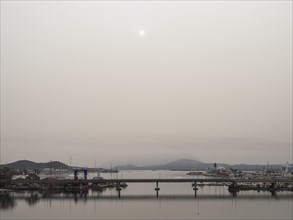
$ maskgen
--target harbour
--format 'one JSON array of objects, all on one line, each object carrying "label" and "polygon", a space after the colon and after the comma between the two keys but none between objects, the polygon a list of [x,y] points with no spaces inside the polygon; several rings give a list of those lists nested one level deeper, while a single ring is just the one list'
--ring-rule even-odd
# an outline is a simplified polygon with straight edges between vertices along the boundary
[{"label": "harbour", "polygon": [[87,190],[91,188],[98,189],[115,187],[118,193],[118,197],[121,198],[121,190],[127,187],[129,183],[151,183],[155,184],[156,197],[158,197],[160,189],[159,186],[160,183],[190,183],[194,192],[194,196],[197,197],[197,191],[199,186],[203,187],[207,185],[221,186],[227,186],[228,191],[236,195],[236,193],[242,190],[268,191],[274,194],[279,191],[293,191],[293,178],[272,178],[250,179],[213,178],[152,178],[110,179],[98,178],[100,179],[88,179],[85,175],[85,179],[36,179],[19,179],[8,181],[0,180],[0,184],[9,190],[44,190],[51,191],[53,190],[66,191]]},{"label": "harbour", "polygon": [[[3,219],[28,218],[43,219],[42,215],[50,216],[51,218],[90,219],[127,219],[131,218],[144,219],[163,218],[163,219],[228,218],[233,219],[242,215],[246,219],[264,218],[265,219],[273,219],[280,215],[284,219],[290,219],[293,196],[292,191],[277,191],[274,195],[270,191],[256,190],[251,190],[247,191],[241,190],[233,195],[228,189],[231,182],[220,182],[224,179],[218,179],[219,182],[212,182],[216,179],[207,180],[206,178],[192,178],[182,171],[160,171],[161,178],[159,178],[159,172],[153,171],[123,171],[124,178],[111,179],[111,173],[102,174],[103,182],[94,180],[91,177],[96,175],[89,173],[88,185],[90,186],[86,189],[81,189],[78,187],[74,190],[54,190],[53,188],[49,190],[12,190],[1,197],[7,208],[2,207],[0,211]],[[119,198],[119,192],[116,187],[111,187],[95,188],[93,184],[105,184],[105,182],[113,183],[124,180],[128,186],[121,189]],[[197,197],[195,197],[192,183],[197,179]],[[156,181],[158,181],[159,195],[156,197]],[[74,182],[74,180],[63,180],[59,182],[65,183]],[[22,209],[30,209],[31,212],[23,213]],[[246,214],[247,210],[258,210]],[[85,182],[84,180],[78,179],[77,183]],[[201,185],[199,181],[204,181]]]},{"label": "harbour", "polygon": [[225,220],[293,220],[293,214],[292,61],[292,12],[293,0],[241,0],[237,1],[215,0],[204,1],[190,0],[185,1],[173,0],[118,0],[90,0],[34,1],[0,0],[1,15],[0,100],[0,220],[78,220]]}]

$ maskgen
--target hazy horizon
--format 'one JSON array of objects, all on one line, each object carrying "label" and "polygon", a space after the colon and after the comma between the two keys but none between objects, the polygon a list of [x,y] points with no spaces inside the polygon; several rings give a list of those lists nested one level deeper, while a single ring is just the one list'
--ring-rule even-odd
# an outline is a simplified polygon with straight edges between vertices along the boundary
[{"label": "hazy horizon", "polygon": [[123,158],[119,161],[111,161],[101,164],[97,165],[95,160],[93,163],[88,163],[83,165],[81,164],[77,165],[71,162],[71,164],[70,165],[70,160],[68,161],[51,160],[47,161],[37,161],[25,159],[21,159],[4,164],[0,165],[4,165],[12,163],[19,161],[31,161],[37,163],[59,162],[69,166],[78,166],[90,168],[107,168],[105,169],[115,168],[119,166],[133,165],[138,167],[151,166],[157,166],[164,165],[169,163],[178,161],[183,160],[188,160],[197,161],[208,164],[212,164],[216,163],[219,164],[238,165],[260,165],[264,166],[281,165],[286,165],[287,163],[291,164],[289,160],[285,163],[270,163],[268,160],[267,162],[262,164],[260,163],[229,163],[214,161],[203,161],[199,159],[195,158],[190,158],[186,157],[188,158],[181,158],[165,159],[157,158],[153,161],[129,161],[123,160]]},{"label": "hazy horizon", "polygon": [[261,164],[293,162],[292,137],[292,1],[286,1],[190,1],[186,2],[170,1],[159,2],[153,1],[113,1],[109,2],[99,1],[1,1],[1,163],[8,163],[21,159],[37,161],[56,160],[68,163],[72,157],[72,164],[92,166],[96,160],[97,165],[130,161],[143,164],[150,161],[197,158],[204,162]]}]

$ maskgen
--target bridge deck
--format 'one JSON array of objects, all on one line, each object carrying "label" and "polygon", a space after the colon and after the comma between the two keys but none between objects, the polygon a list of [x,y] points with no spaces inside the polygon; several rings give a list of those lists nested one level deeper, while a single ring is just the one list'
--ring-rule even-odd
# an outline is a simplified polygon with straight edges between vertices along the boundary
[{"label": "bridge deck", "polygon": [[[208,183],[234,183],[232,182],[239,183],[293,183],[293,178],[279,179],[240,179],[218,178],[184,178],[172,179],[155,178],[151,179],[102,179],[96,180],[92,179],[86,180],[81,179],[77,180],[70,179],[60,180],[53,179],[35,180],[21,180],[21,182],[32,183],[49,183],[51,182],[63,184],[68,183],[91,183],[95,184],[104,183],[115,183],[119,182],[132,183],[156,183],[154,182],[163,183],[190,183],[194,182],[201,183],[201,182]],[[4,181],[0,181],[1,182],[6,182]]]},{"label": "bridge deck", "polygon": [[231,183],[235,182],[240,183],[252,183],[265,182],[270,183],[274,182],[293,183],[293,179],[238,179],[218,178],[210,178],[212,179],[206,178],[200,178],[202,179],[194,178],[188,178],[168,179],[164,179],[159,178],[155,179],[112,179],[92,180],[88,180],[88,182],[96,183],[111,182],[116,182],[137,183],[146,183],[157,182],[172,183],[195,182],[216,183]]}]

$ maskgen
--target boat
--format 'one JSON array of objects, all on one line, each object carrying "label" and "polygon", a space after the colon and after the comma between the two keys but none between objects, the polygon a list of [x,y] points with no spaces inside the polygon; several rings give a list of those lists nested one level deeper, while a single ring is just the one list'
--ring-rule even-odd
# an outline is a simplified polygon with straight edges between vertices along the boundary
[{"label": "boat", "polygon": [[99,175],[101,174],[97,173],[97,175],[93,177],[93,180],[103,180],[104,178]]},{"label": "boat", "polygon": [[125,188],[128,186],[125,182],[120,182],[120,187]]},{"label": "boat", "polygon": [[202,187],[206,185],[207,184],[201,182],[199,183],[194,184],[196,183],[192,183],[192,187],[198,187],[196,186],[201,187]]},{"label": "boat", "polygon": [[206,171],[191,171],[187,173],[185,174],[187,175],[202,175],[206,174]]},{"label": "boat", "polygon": [[224,168],[226,167],[219,166],[215,163],[214,162],[214,166],[209,168],[208,169],[206,173],[205,172],[204,176],[215,177],[224,177],[233,178],[234,175],[231,174],[233,174],[231,170],[229,169]]}]

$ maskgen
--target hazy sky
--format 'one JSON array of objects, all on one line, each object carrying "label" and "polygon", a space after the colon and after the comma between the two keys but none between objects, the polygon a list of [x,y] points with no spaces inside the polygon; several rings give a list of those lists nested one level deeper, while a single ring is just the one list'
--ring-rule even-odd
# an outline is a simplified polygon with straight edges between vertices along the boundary
[{"label": "hazy sky", "polygon": [[2,163],[23,159],[38,161],[59,160],[69,164],[70,156],[73,164],[87,166],[99,165],[125,163],[147,164],[153,161],[186,158],[197,158],[205,162],[248,163],[285,163],[292,160],[292,1],[190,1],[186,2],[166,1],[161,2],[93,1],[82,2],[78,1],[1,1],[1,152]]}]

